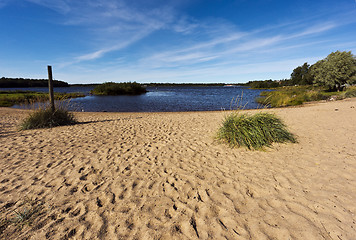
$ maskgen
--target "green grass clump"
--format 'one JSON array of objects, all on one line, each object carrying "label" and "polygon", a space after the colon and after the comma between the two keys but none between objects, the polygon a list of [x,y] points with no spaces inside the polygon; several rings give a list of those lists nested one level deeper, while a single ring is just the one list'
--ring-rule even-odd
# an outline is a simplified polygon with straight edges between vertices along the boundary
[{"label": "green grass clump", "polygon": [[21,123],[20,128],[22,130],[34,129],[41,128],[50,128],[58,126],[71,125],[77,123],[75,119],[73,114],[68,111],[63,101],[56,105],[55,111],[52,110],[49,104],[44,105],[46,106],[41,106],[33,112]]},{"label": "green grass clump", "polygon": [[137,95],[142,94],[147,92],[145,88],[140,84],[135,82],[126,82],[122,83],[106,82],[95,87],[91,92],[92,94],[97,95]]},{"label": "green grass clump", "polygon": [[218,132],[217,139],[220,141],[228,143],[232,147],[236,147],[245,146],[249,149],[260,149],[266,146],[271,146],[271,144],[275,142],[279,143],[288,142],[296,142],[294,135],[287,130],[285,125],[278,117],[273,114],[267,113],[258,113],[253,115],[243,114],[236,112],[234,112],[227,116]]}]

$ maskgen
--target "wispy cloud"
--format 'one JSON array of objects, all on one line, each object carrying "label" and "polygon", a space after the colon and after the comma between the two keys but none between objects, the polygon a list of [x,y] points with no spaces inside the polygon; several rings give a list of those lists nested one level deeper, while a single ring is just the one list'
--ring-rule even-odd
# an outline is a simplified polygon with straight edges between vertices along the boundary
[{"label": "wispy cloud", "polygon": [[[221,82],[232,81],[250,81],[253,74],[258,79],[273,78],[278,76],[277,72],[284,72],[288,78],[290,73],[296,67],[306,62],[312,63],[324,57],[319,55],[317,56],[294,58],[276,61],[275,57],[286,51],[302,49],[320,45],[322,41],[313,38],[336,28],[343,24],[330,21],[323,23],[316,22],[307,24],[303,22],[279,25],[275,27],[271,26],[265,29],[253,29],[248,32],[243,32],[233,29],[217,36],[209,35],[211,29],[207,28],[204,22],[196,22],[193,27],[194,31],[182,31],[182,43],[175,45],[170,44],[168,49],[156,51],[154,49],[147,54],[128,65],[124,62],[118,62],[110,71],[100,72],[107,79],[116,79],[120,81],[115,75],[120,75],[121,79],[126,81],[157,82],[166,82],[170,79],[182,82],[203,82],[220,76]],[[82,60],[93,59],[101,57],[107,52],[122,49],[118,47],[96,52],[91,55],[84,55]],[[196,41],[191,41],[192,36],[203,37]],[[187,21],[187,30],[193,21]],[[113,75],[105,75],[105,72],[109,72]],[[170,25],[175,26],[173,21]],[[225,27],[231,29],[230,25]],[[129,45],[120,46],[124,48]],[[175,31],[174,27],[170,30]]]},{"label": "wispy cloud", "polygon": [[176,32],[184,34],[190,34],[194,32],[199,26],[199,25],[196,21],[192,19],[188,19],[188,17],[184,16],[177,21],[177,22],[172,25],[172,29]]},{"label": "wispy cloud", "polygon": [[174,66],[182,64],[192,64],[209,61],[216,58],[221,54],[217,53],[222,50],[215,50],[222,47],[227,44],[235,41],[243,37],[244,33],[232,33],[232,34],[203,41],[187,46],[184,44],[180,47],[178,47],[174,50],[163,51],[141,59],[141,62],[145,64],[150,63],[158,66],[161,64],[168,66]]},{"label": "wispy cloud", "polygon": [[[205,22],[185,15],[179,15],[172,4],[153,3],[149,8],[139,7],[146,2],[138,0],[134,5],[129,1],[102,0],[80,1],[59,0],[54,2],[49,0],[27,0],[27,1],[50,8],[62,14],[65,20],[63,24],[85,27],[91,34],[87,40],[89,51],[78,55],[72,60],[66,62],[70,64],[77,64],[84,61],[90,61],[102,58],[108,53],[122,50],[143,39],[156,31],[165,30],[175,32],[183,37],[181,45],[173,46],[167,51],[153,52],[137,62],[148,64],[153,67],[172,67],[190,64],[198,64],[224,58],[231,58],[237,54],[260,50],[281,43],[287,43],[295,39],[321,33],[339,26],[332,22],[323,23],[298,29],[298,25],[302,26],[303,22],[297,22],[285,23],[260,29],[255,29],[248,32],[240,32],[235,25],[229,22],[219,20],[213,23],[209,20]],[[273,35],[268,32],[282,31],[283,32]],[[196,42],[191,42],[192,37],[200,40]],[[290,28],[291,34],[286,34]]]},{"label": "wispy cloud", "polygon": [[289,38],[294,38],[301,37],[309,35],[318,34],[324,32],[325,32],[332,29],[337,27],[339,25],[333,22],[327,22],[329,23],[324,23],[315,25],[307,28],[300,32],[296,34],[289,36]]},{"label": "wispy cloud", "polygon": [[[26,2],[25,6],[35,4],[50,9],[58,14],[51,20],[70,32],[74,29],[80,29],[81,37],[76,34],[70,35],[80,48],[70,50],[51,62],[57,61],[63,72],[68,72],[80,79],[96,78],[96,72],[108,80],[139,81],[167,81],[171,79],[179,81],[200,81],[220,76],[225,79],[233,80],[234,76],[244,76],[246,81],[251,74],[283,72],[287,73],[305,61],[311,62],[317,57],[325,57],[330,50],[339,46],[346,47],[356,47],[351,40],[338,41],[338,34],[333,34],[341,28],[345,29],[356,22],[354,17],[355,10],[330,14],[322,12],[316,17],[310,15],[273,25],[267,21],[254,28],[243,28],[232,18],[216,18],[209,16],[196,18],[181,10],[179,3],[188,1],[162,0],[55,0],[0,0],[0,7],[4,7],[11,2]],[[313,50],[319,48],[325,56]]]},{"label": "wispy cloud", "polygon": [[91,53],[82,55],[78,57],[76,57],[76,63],[83,61],[93,60],[101,57],[106,53],[111,51],[113,49],[102,49]]},{"label": "wispy cloud", "polygon": [[229,53],[244,52],[254,50],[259,50],[260,48],[269,46],[277,43],[281,41],[283,37],[279,36],[272,36],[274,37],[270,37],[262,38],[245,42],[241,44],[239,44],[234,48],[233,48],[227,52]]},{"label": "wispy cloud", "polygon": [[[280,48],[281,44],[287,45],[285,47],[293,48],[293,46],[298,45],[295,40],[302,39],[302,37],[309,36],[327,31],[337,26],[336,24],[330,23],[322,24],[317,24],[306,28],[301,27],[297,32],[294,28],[291,34],[280,31],[277,35],[262,33],[266,31],[261,29],[257,31],[253,30],[249,32],[231,32],[226,35],[221,36],[194,44],[194,43],[189,46],[183,44],[181,48],[176,48],[174,51],[170,50],[151,55],[141,59],[141,63],[148,64],[155,68],[166,67],[176,67],[184,65],[189,65],[198,64],[204,62],[210,62],[217,59],[223,62],[234,58],[236,62],[241,61],[241,54],[253,54],[267,50],[272,52],[274,48]],[[283,25],[282,28],[286,28],[289,25]],[[295,28],[295,24],[291,27]]]},{"label": "wispy cloud", "polygon": [[[46,7],[58,12],[64,17],[59,24],[79,26],[88,32],[87,39],[87,45],[91,50],[78,56],[74,60],[68,62],[77,63],[83,61],[94,60],[105,56],[105,54],[125,48],[147,36],[153,32],[165,28],[167,24],[171,23],[175,14],[173,8],[168,4],[153,4],[148,9],[142,8],[141,10],[141,5],[145,5],[145,1],[141,0],[133,2],[122,0],[118,1],[114,0],[101,0],[79,1],[60,0],[56,1],[48,0],[26,0],[26,1]],[[183,22],[176,26],[181,31],[187,31],[193,27],[186,27]]]},{"label": "wispy cloud", "polygon": [[141,31],[134,34],[128,39],[126,41],[122,40],[117,43],[116,44],[109,47],[100,49],[101,50],[96,50],[93,52],[76,57],[76,59],[75,63],[80,63],[78,62],[85,61],[94,60],[103,57],[105,54],[110,52],[119,50],[124,48],[141,39],[148,35],[151,31],[148,29],[141,29]]}]

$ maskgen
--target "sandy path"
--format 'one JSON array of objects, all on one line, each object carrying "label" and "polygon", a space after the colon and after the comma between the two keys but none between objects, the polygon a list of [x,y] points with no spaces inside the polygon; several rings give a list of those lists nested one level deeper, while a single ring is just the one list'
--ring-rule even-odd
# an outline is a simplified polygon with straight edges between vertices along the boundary
[{"label": "sandy path", "polygon": [[3,231],[0,238],[37,239],[235,239],[356,239],[356,98],[335,102],[312,104],[303,107],[267,110],[278,114],[298,137],[299,144],[279,144],[265,151],[249,151],[245,149],[233,149],[214,142],[213,137],[226,113],[219,112],[165,113],[75,113],[81,124],[42,130],[16,131],[16,125],[26,115],[25,111],[4,108],[0,108],[0,198],[1,218],[11,215],[11,211],[19,207],[20,202],[26,197],[43,201],[45,208],[43,214],[37,217],[33,224],[17,232],[12,224]]}]

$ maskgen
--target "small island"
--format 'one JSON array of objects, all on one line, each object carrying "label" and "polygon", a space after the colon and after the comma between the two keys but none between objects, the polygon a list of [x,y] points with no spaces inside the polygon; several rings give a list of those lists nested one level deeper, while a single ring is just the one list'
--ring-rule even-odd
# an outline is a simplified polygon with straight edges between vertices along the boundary
[{"label": "small island", "polygon": [[111,95],[136,95],[143,94],[147,92],[146,88],[142,86],[142,85],[136,82],[128,82],[118,83],[110,82],[106,82],[104,83],[96,86],[91,92],[91,94],[100,96]]}]

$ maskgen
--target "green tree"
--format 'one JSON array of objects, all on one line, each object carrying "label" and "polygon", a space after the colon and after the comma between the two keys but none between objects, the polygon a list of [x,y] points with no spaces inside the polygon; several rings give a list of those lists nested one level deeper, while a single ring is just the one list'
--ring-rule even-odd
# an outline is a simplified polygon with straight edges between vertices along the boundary
[{"label": "green tree", "polygon": [[303,66],[298,66],[298,67],[294,69],[291,75],[291,85],[311,85],[313,82],[313,77],[310,73],[310,66],[307,62],[302,65]]},{"label": "green tree", "polygon": [[336,91],[342,90],[345,86],[347,84],[351,85],[356,83],[356,57],[350,52],[342,51],[344,52],[336,51],[328,55],[325,59],[321,60],[314,64],[311,68],[311,73],[314,77],[314,82],[319,85],[328,86],[329,90]]}]

